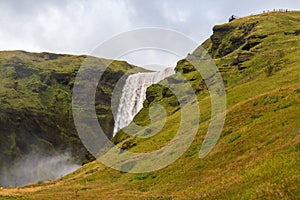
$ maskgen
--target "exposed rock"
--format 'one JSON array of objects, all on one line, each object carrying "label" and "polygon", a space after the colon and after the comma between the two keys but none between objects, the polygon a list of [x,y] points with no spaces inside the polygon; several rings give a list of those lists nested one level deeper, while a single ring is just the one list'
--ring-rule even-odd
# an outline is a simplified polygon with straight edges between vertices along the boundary
[{"label": "exposed rock", "polygon": [[42,52],[44,53],[41,53],[38,55],[39,57],[44,59],[47,60],[52,60],[57,59],[64,56],[68,56],[67,55],[59,54],[50,53],[46,52]]},{"label": "exposed rock", "polygon": [[293,34],[297,36],[300,35],[300,30],[298,30],[294,32],[295,33]]},{"label": "exposed rock", "polygon": [[75,78],[70,76],[72,75],[70,73],[56,72],[52,72],[50,78],[56,80],[56,82],[61,84],[64,85],[69,85],[67,84],[71,81],[72,77],[73,79]]},{"label": "exposed rock", "polygon": [[289,32],[284,32],[285,35],[293,35],[297,36],[300,35],[300,30],[295,30],[297,31]]},{"label": "exposed rock", "polygon": [[16,70],[17,78],[20,79],[25,78],[31,76],[34,72],[35,71],[31,69],[26,67],[21,63],[18,63],[18,64],[14,66],[15,72]]},{"label": "exposed rock", "polygon": [[241,65],[241,63],[242,63],[249,60],[253,57],[254,54],[253,53],[249,53],[243,52],[245,53],[239,53],[236,59],[233,60],[232,65],[232,66]]},{"label": "exposed rock", "polygon": [[248,51],[252,49],[254,47],[260,44],[260,42],[258,41],[254,41],[252,42],[250,41],[246,43],[242,48],[242,50],[244,50]]},{"label": "exposed rock", "polygon": [[176,72],[181,72],[185,74],[190,72],[195,71],[195,69],[193,65],[188,61],[190,60],[185,59],[181,59],[183,60],[178,61],[177,65],[175,69]]},{"label": "exposed rock", "polygon": [[[227,55],[239,48],[246,43],[248,35],[253,31],[257,23],[252,23],[247,25],[238,27],[238,28],[233,25],[228,24],[224,25],[216,26],[213,29],[213,34],[211,37],[212,45],[211,49],[208,50],[209,52],[212,56],[212,58],[219,58]],[[234,29],[239,29],[240,35],[236,35],[232,34],[232,33]]]},{"label": "exposed rock", "polygon": [[248,40],[259,39],[264,39],[268,37],[267,35],[252,35],[248,37]]}]

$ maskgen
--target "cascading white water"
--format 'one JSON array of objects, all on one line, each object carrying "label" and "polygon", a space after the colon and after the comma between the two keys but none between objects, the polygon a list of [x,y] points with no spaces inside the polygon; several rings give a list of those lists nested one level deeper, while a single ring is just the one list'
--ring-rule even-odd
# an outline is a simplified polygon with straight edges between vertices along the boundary
[{"label": "cascading white water", "polygon": [[118,106],[117,113],[115,119],[114,134],[115,136],[116,132],[130,124],[134,117],[139,111],[143,107],[143,103],[146,98],[146,89],[153,84],[157,83],[163,79],[175,73],[173,68],[167,68],[162,71],[154,72],[143,73],[139,73],[131,75],[126,79],[124,87],[123,86],[120,102]]}]

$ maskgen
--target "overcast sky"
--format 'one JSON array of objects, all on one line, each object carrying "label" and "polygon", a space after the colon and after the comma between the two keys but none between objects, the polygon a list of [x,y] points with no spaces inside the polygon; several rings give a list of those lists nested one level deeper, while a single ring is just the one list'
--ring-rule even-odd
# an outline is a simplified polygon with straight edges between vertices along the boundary
[{"label": "overcast sky", "polygon": [[[294,0],[222,0],[184,0],[180,1],[172,0],[63,0],[45,0],[41,1],[33,0],[0,0],[0,50],[22,50],[38,52],[45,51],[61,53],[82,54],[90,54],[93,49],[99,44],[120,33],[143,27],[157,27],[171,29],[180,32],[196,41],[200,44],[212,34],[212,29],[213,25],[227,22],[230,15],[245,16],[262,12],[264,10],[271,10],[274,8],[281,8],[297,10],[300,9],[300,0]],[[174,65],[175,58],[170,58],[164,61],[163,65]],[[142,60],[136,61],[132,60],[135,64],[144,65]]]}]

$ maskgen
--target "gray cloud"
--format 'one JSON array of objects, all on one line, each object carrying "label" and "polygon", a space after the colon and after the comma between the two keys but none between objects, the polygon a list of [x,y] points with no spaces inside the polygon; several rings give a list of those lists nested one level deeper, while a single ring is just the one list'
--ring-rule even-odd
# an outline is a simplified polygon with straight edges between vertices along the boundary
[{"label": "gray cloud", "polygon": [[[112,36],[123,32],[142,27],[157,27],[166,28],[178,31],[201,43],[212,33],[211,31],[213,24],[225,23],[230,15],[234,14],[240,16],[245,16],[276,8],[300,9],[300,2],[297,0],[277,0],[267,1],[255,0],[251,1],[229,0],[202,1],[198,0],[177,1],[173,0],[155,0],[151,1],[141,0],[76,0],[72,1],[62,0],[55,0],[33,1],[34,0],[20,1],[15,0],[9,1],[2,1],[0,3],[0,50],[9,50],[20,49],[30,51],[47,51],[64,53],[83,54],[89,54],[98,44],[103,42]],[[170,60],[170,64],[175,62]]]}]

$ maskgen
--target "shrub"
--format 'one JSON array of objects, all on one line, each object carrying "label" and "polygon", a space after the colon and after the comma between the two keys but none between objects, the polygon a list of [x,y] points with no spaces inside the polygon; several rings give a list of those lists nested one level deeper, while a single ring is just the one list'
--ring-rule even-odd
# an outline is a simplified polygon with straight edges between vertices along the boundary
[{"label": "shrub", "polygon": [[256,114],[250,116],[251,119],[255,119],[259,118],[263,116],[264,115],[260,114],[254,115]]},{"label": "shrub", "polygon": [[241,134],[237,134],[239,135],[236,135],[233,137],[229,139],[228,143],[231,143],[235,141],[241,137]]},{"label": "shrub", "polygon": [[277,97],[279,96],[270,96],[264,103],[264,105],[274,104],[277,103],[279,98]]},{"label": "shrub", "polygon": [[294,91],[296,93],[300,93],[300,88],[299,88]]},{"label": "shrub", "polygon": [[232,129],[228,129],[228,130],[223,131],[221,134],[220,138],[224,137],[232,133],[233,132]]},{"label": "shrub", "polygon": [[282,105],[276,106],[278,107],[274,109],[274,113],[275,112],[279,110],[287,108],[291,106],[291,104],[285,104],[287,105]]},{"label": "shrub", "polygon": [[265,73],[267,77],[271,76],[273,72],[274,68],[274,66],[272,65],[268,65],[265,70]]},{"label": "shrub", "polygon": [[196,166],[196,169],[200,170],[201,169],[205,168],[205,165],[204,164],[200,164]]}]

